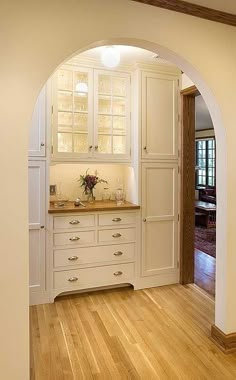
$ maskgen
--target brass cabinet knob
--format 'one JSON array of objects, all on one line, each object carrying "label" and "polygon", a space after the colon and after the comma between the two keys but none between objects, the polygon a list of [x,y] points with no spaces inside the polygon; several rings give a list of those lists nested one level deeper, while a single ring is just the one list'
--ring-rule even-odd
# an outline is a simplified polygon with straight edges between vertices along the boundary
[{"label": "brass cabinet knob", "polygon": [[144,217],[143,222],[146,222],[146,218],[145,219]]},{"label": "brass cabinet knob", "polygon": [[46,146],[45,145],[42,141],[40,145],[42,146],[40,147],[42,147]]},{"label": "brass cabinet knob", "polygon": [[122,235],[120,233],[116,233],[112,235],[112,237],[117,238],[121,237]]},{"label": "brass cabinet knob", "polygon": [[69,262],[70,261],[74,261],[78,260],[78,256],[70,256],[72,257],[68,257]]},{"label": "brass cabinet knob", "polygon": [[119,276],[123,274],[123,272],[121,271],[117,271],[112,274],[115,276]]},{"label": "brass cabinet knob", "polygon": [[122,221],[122,219],[118,217],[119,218],[115,218],[111,220],[114,222],[118,222]]},{"label": "brass cabinet knob", "polygon": [[67,280],[70,282],[74,282],[78,281],[78,277],[72,277]]},{"label": "brass cabinet knob", "polygon": [[92,149],[94,147],[91,145],[90,144],[89,149]]},{"label": "brass cabinet knob", "polygon": [[68,239],[71,241],[77,241],[81,239],[77,236],[75,236]]},{"label": "brass cabinet knob", "polygon": [[123,255],[123,252],[119,251],[115,252],[112,254],[115,256],[119,256]]},{"label": "brass cabinet knob", "polygon": [[98,145],[96,145],[95,148],[96,151],[98,149]]}]

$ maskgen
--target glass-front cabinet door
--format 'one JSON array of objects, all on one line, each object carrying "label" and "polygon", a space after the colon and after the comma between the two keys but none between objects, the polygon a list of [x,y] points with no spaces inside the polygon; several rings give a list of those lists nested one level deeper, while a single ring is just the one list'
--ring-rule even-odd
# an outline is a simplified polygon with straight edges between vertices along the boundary
[{"label": "glass-front cabinet door", "polygon": [[94,153],[95,157],[105,158],[126,159],[130,156],[130,74],[101,70],[95,70],[94,77]]},{"label": "glass-front cabinet door", "polygon": [[57,71],[54,77],[53,82],[54,99],[53,104],[53,123],[52,127],[53,149],[53,158],[58,159],[68,159],[80,157],[88,158],[92,156],[92,142],[93,138],[92,134],[93,120],[93,74],[91,69],[84,68],[64,67]]}]

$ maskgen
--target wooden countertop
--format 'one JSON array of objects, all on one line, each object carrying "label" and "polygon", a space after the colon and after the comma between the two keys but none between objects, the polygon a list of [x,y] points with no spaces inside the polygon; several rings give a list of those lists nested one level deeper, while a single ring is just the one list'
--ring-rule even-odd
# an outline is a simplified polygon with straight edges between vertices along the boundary
[{"label": "wooden countertop", "polygon": [[61,202],[51,202],[50,205],[48,212],[49,214],[58,213],[84,212],[105,211],[130,210],[140,209],[140,206],[134,204],[129,202],[125,202],[124,204],[117,206],[115,201],[96,201],[93,203],[82,202],[87,206],[85,207],[81,206],[75,206],[73,201],[68,201],[68,202],[64,202],[64,206],[59,206],[57,205]]}]

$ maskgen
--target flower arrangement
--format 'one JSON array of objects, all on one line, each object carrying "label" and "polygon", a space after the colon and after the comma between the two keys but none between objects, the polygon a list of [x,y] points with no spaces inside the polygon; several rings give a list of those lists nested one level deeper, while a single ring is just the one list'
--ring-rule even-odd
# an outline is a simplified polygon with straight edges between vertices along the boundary
[{"label": "flower arrangement", "polygon": [[88,173],[89,169],[88,168],[85,174],[86,175],[80,175],[80,180],[79,178],[80,186],[85,189],[83,191],[88,197],[88,201],[92,202],[94,201],[94,197],[93,190],[98,183],[108,183],[107,181],[102,179],[97,176],[97,171],[95,171],[95,175],[91,175]]}]

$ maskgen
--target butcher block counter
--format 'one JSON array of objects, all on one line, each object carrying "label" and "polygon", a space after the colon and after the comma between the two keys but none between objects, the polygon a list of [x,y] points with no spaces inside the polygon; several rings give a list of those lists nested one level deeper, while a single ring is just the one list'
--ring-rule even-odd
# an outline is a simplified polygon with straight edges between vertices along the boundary
[{"label": "butcher block counter", "polygon": [[132,210],[136,210],[140,209],[140,206],[134,204],[129,202],[125,202],[124,204],[120,205],[116,205],[116,201],[96,201],[92,203],[83,202],[81,203],[84,203],[85,207],[81,205],[80,206],[76,206],[75,207],[74,202],[70,201],[62,202],[64,201],[60,202],[50,202],[50,206],[48,211],[50,214],[63,213],[84,212],[107,211],[115,211],[122,210],[120,211]]}]

